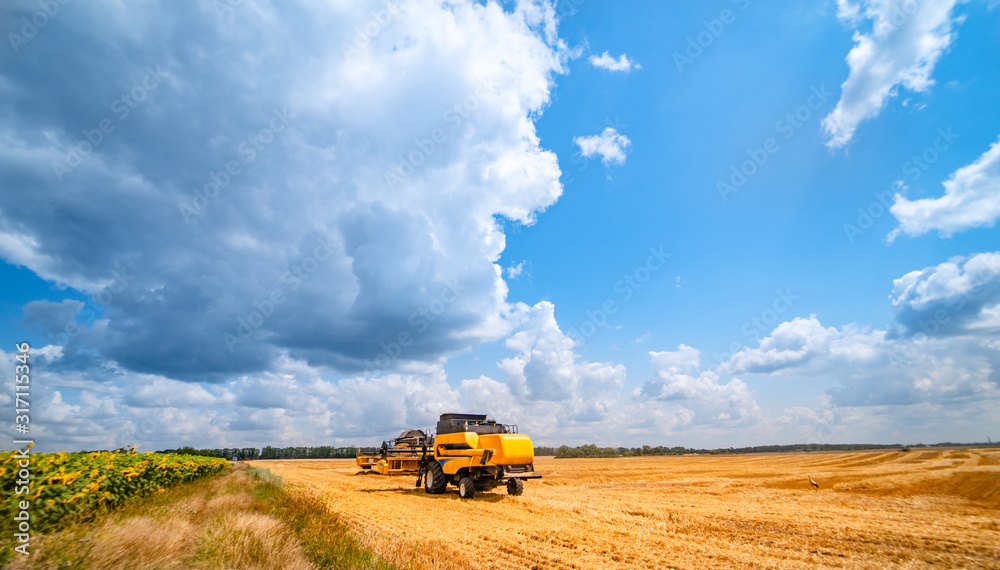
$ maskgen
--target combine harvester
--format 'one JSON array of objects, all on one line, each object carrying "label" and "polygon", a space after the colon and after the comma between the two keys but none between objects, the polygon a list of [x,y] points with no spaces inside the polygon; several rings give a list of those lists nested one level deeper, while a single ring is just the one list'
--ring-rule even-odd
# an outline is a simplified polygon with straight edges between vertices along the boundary
[{"label": "combine harvester", "polygon": [[371,469],[384,475],[417,475],[416,486],[423,485],[428,494],[442,494],[449,483],[458,487],[460,497],[471,500],[477,491],[489,491],[502,484],[506,485],[509,495],[520,495],[523,491],[525,479],[542,478],[533,469],[533,444],[527,435],[519,434],[516,425],[497,424],[485,415],[471,414],[442,414],[438,423],[436,435],[428,435],[422,430],[406,430],[398,437],[382,444],[378,451],[358,452],[355,463],[363,469]]}]

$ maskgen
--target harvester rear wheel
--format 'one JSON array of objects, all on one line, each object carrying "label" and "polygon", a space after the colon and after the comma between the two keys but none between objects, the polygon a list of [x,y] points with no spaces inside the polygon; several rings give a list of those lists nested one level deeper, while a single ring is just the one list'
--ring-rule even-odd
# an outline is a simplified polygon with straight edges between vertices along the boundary
[{"label": "harvester rear wheel", "polygon": [[507,486],[508,493],[515,496],[523,494],[524,482],[519,479],[509,479]]},{"label": "harvester rear wheel", "polygon": [[432,460],[428,463],[424,477],[424,483],[425,491],[429,494],[440,494],[446,489],[447,481],[442,468],[439,462],[435,460]]},{"label": "harvester rear wheel", "polygon": [[462,499],[471,499],[475,496],[476,490],[474,480],[470,477],[463,477],[459,483],[459,494]]}]

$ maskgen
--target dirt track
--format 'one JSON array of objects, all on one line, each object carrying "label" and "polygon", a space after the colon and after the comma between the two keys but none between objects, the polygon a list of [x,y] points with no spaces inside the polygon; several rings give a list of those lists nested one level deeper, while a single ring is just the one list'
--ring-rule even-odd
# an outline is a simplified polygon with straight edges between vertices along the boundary
[{"label": "dirt track", "polygon": [[[511,497],[501,488],[465,502],[451,486],[445,495],[430,496],[413,486],[415,478],[360,474],[352,460],[255,461],[282,477],[285,482],[325,494],[331,509],[357,529],[363,541],[388,558],[406,564],[415,557],[416,564],[430,568],[567,568],[816,567],[1000,567],[1000,449],[848,453],[556,460],[536,457],[536,468],[545,478],[527,482],[523,496]],[[811,489],[807,474],[820,483],[819,491]]]}]

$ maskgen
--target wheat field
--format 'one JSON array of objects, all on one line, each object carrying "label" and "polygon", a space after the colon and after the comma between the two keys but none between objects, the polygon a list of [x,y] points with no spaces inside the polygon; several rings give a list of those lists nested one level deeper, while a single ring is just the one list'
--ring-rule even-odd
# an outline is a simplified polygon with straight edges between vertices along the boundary
[{"label": "wheat field", "polygon": [[[898,451],[576,459],[536,458],[536,468],[545,478],[527,482],[523,496],[511,497],[501,488],[462,501],[452,486],[445,495],[430,496],[414,486],[415,477],[389,477],[359,471],[352,460],[283,460],[253,462],[280,476],[288,483],[323,495],[329,508],[356,530],[361,540],[391,562],[428,568],[543,568],[896,567],[1000,567],[1000,449],[923,449],[907,453]],[[809,475],[819,483],[818,490],[809,485]]]}]

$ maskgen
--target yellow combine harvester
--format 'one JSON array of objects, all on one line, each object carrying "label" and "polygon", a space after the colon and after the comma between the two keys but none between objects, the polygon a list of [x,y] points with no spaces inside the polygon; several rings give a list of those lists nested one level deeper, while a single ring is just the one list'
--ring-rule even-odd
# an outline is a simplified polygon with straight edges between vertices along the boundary
[{"label": "yellow combine harvester", "polygon": [[477,491],[488,491],[504,483],[510,495],[521,495],[526,479],[542,478],[533,469],[533,444],[527,435],[519,434],[516,426],[499,424],[487,418],[485,414],[441,414],[435,436],[428,436],[420,430],[406,430],[400,437],[383,444],[377,455],[359,453],[356,460],[358,465],[364,469],[373,469],[383,474],[417,474],[417,486],[423,485],[428,494],[439,494],[445,491],[449,483],[458,487],[460,498],[471,499]]}]

